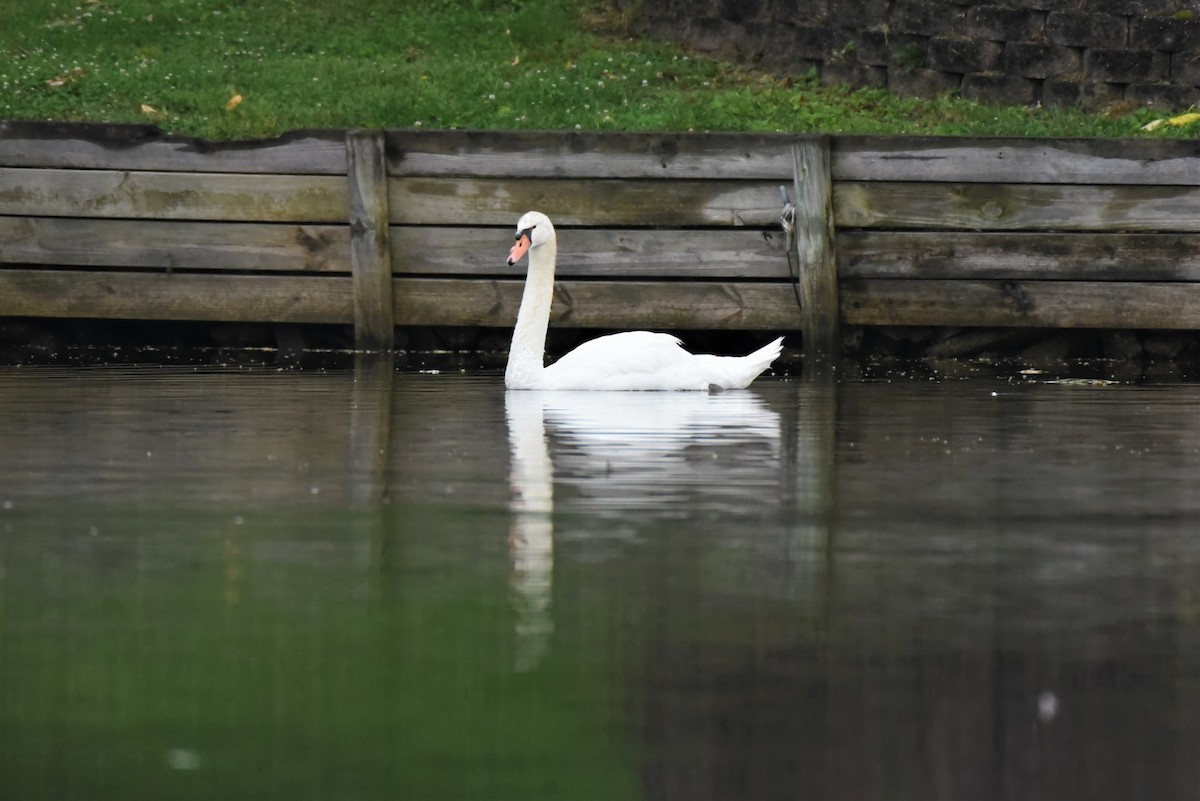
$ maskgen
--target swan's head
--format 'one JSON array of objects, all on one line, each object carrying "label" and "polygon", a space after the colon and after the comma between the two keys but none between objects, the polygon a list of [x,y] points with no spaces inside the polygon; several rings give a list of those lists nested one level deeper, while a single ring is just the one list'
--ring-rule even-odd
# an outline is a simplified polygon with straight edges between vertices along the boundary
[{"label": "swan's head", "polygon": [[512,266],[519,262],[531,248],[535,248],[554,240],[554,228],[548,217],[540,212],[530,211],[523,215],[519,220],[516,227],[515,243],[507,259],[508,266]]}]

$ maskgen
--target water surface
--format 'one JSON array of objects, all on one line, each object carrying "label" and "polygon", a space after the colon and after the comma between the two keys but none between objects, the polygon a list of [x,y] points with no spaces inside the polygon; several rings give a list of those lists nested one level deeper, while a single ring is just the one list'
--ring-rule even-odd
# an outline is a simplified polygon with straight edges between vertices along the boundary
[{"label": "water surface", "polygon": [[987,381],[811,384],[762,379],[749,391],[714,394],[506,393],[498,376],[412,375],[365,363],[355,372],[291,372],[132,368],[0,368],[0,793],[10,798],[390,798],[867,799],[1194,798],[1200,781],[1200,393],[1195,386],[1087,386]]}]

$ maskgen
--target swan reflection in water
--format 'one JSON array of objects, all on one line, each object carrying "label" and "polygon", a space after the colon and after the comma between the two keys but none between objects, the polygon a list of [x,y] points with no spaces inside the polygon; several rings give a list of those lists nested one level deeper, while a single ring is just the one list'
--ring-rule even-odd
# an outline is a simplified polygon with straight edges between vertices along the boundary
[{"label": "swan reflection in water", "polygon": [[571,488],[565,503],[620,526],[631,527],[631,512],[639,522],[648,518],[673,519],[712,510],[712,504],[720,504],[727,510],[746,504],[747,481],[779,480],[780,419],[754,392],[694,393],[664,392],[507,391],[504,399],[511,456],[509,545],[512,563],[510,586],[517,622],[516,670],[535,669],[546,652],[553,629],[551,602],[554,559],[554,487]]}]

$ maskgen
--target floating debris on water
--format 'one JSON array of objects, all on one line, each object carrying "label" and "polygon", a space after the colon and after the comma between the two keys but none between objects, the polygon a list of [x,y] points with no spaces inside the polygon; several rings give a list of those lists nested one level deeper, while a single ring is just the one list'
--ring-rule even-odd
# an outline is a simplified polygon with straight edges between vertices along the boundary
[{"label": "floating debris on water", "polygon": [[199,755],[195,750],[184,748],[177,748],[168,750],[167,757],[167,762],[168,766],[175,770],[186,771],[197,770],[200,766],[201,761]]},{"label": "floating debris on water", "polygon": [[1059,709],[1059,700],[1056,694],[1051,691],[1047,690],[1040,693],[1037,700],[1038,717],[1041,722],[1045,723],[1049,723],[1057,716]]},{"label": "floating debris on water", "polygon": [[1044,383],[1051,384],[1057,384],[1073,386],[1098,386],[1103,387],[1116,385],[1120,382],[1114,380],[1094,378],[1061,378],[1048,380]]}]

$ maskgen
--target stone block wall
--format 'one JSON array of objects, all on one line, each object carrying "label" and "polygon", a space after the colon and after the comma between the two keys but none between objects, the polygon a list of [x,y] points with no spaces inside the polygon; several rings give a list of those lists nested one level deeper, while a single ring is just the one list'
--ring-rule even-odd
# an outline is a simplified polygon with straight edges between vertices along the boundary
[{"label": "stone block wall", "polygon": [[1120,101],[1180,110],[1200,101],[1200,0],[1134,0],[1029,0],[990,4],[908,0],[615,0],[645,35],[669,39],[714,57],[741,62],[780,74],[803,75],[815,71],[823,82],[887,88],[900,94],[929,96],[951,91],[983,101],[1017,104],[1078,105],[1094,110]]}]

